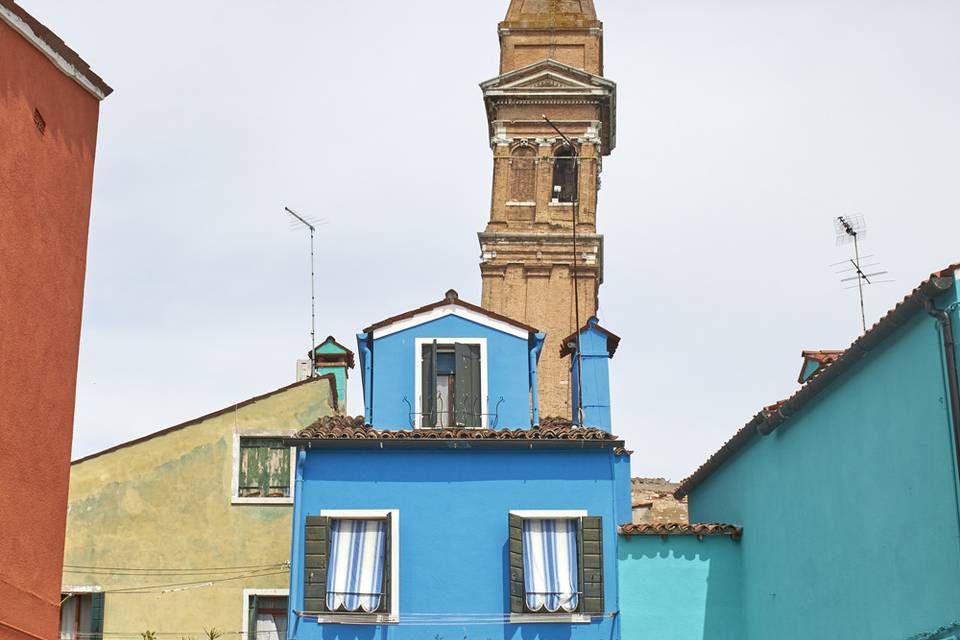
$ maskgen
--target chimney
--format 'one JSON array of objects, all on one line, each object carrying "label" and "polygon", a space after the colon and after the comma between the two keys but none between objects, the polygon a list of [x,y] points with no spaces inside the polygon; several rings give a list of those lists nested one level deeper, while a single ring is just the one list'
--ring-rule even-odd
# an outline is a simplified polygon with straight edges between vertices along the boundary
[{"label": "chimney", "polygon": [[[597,317],[591,317],[584,327],[564,340],[561,347],[561,357],[570,357],[572,412],[572,422],[581,426],[594,427],[610,432],[612,428],[610,404],[609,361],[613,356],[620,342],[619,337],[600,326]],[[583,419],[581,424],[579,412],[581,388]],[[578,353],[578,332],[580,352]]]},{"label": "chimney", "polygon": [[336,341],[332,336],[328,336],[325,340],[316,346],[308,356],[313,359],[315,375],[321,375],[333,374],[335,378],[338,397],[338,402],[341,412],[347,412],[347,383],[350,369],[354,368],[355,364],[354,353]]}]

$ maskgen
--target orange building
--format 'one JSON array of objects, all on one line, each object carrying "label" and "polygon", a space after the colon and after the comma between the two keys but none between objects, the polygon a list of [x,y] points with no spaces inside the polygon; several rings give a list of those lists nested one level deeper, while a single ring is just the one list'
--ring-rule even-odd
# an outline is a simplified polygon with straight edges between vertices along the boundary
[{"label": "orange building", "polygon": [[11,0],[0,0],[0,542],[0,638],[55,638],[58,634],[60,589],[90,204],[100,101],[112,91],[67,44]]}]

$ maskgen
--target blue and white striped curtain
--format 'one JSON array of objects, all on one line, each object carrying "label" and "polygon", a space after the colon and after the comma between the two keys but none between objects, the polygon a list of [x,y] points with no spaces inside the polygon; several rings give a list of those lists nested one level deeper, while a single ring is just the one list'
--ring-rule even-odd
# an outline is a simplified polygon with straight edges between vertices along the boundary
[{"label": "blue and white striped curtain", "polygon": [[578,586],[577,519],[526,519],[523,523],[523,554],[525,587],[527,608],[533,611],[546,610],[550,612],[564,611],[571,612],[577,609],[579,597]]},{"label": "blue and white striped curtain", "polygon": [[366,520],[336,519],[331,521],[331,531],[330,554],[327,581],[326,606],[331,611],[355,612],[361,610],[368,613],[376,611],[380,607],[383,581],[386,523],[382,520]]}]

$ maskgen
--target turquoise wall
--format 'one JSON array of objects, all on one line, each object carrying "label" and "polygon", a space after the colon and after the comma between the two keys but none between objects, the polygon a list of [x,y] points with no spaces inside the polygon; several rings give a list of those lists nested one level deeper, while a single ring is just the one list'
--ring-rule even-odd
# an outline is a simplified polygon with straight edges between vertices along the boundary
[{"label": "turquoise wall", "polygon": [[619,581],[620,585],[622,638],[633,640],[743,640],[741,589],[741,544],[726,536],[710,536],[700,540],[693,536],[670,536],[664,539],[658,536],[620,536],[619,541]]},{"label": "turquoise wall", "polygon": [[346,392],[346,377],[347,371],[346,367],[340,366],[318,366],[316,370],[319,376],[330,374],[334,374],[338,400],[338,405],[341,410],[345,412],[347,399]]},{"label": "turquoise wall", "polygon": [[[735,523],[744,527],[743,549],[744,637],[751,639],[870,638],[876,640],[901,640],[960,619],[960,508],[941,337],[935,319],[920,313],[788,422],[767,437],[755,436],[749,445],[710,476],[690,496],[690,521]],[[955,302],[954,291],[937,302],[941,308]]]}]

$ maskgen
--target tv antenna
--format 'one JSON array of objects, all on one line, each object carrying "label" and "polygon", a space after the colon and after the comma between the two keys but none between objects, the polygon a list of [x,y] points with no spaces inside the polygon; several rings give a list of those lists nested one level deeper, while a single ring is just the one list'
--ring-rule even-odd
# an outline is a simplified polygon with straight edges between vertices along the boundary
[{"label": "tv antenna", "polygon": [[831,267],[846,267],[835,273],[842,276],[841,281],[847,290],[854,288],[858,290],[863,331],[866,332],[867,328],[865,316],[864,287],[869,285],[890,282],[893,280],[876,280],[877,277],[887,275],[888,271],[878,271],[867,273],[872,269],[879,267],[879,262],[863,263],[864,260],[874,259],[873,255],[860,256],[859,243],[866,234],[866,225],[862,215],[839,216],[834,220],[836,233],[837,245],[853,244],[854,250],[854,257],[831,265]]},{"label": "tv antenna", "polygon": [[311,365],[310,378],[316,376],[316,361],[315,306],[315,242],[316,226],[326,224],[326,220],[302,216],[285,205],[284,210],[291,216],[289,221],[291,231],[298,231],[304,228],[309,229],[310,241],[310,262],[311,316],[310,351]]}]

